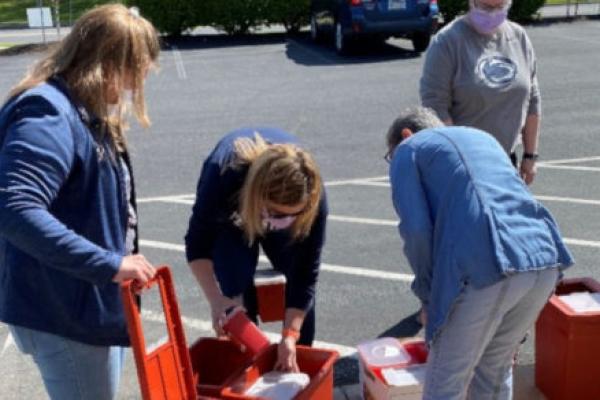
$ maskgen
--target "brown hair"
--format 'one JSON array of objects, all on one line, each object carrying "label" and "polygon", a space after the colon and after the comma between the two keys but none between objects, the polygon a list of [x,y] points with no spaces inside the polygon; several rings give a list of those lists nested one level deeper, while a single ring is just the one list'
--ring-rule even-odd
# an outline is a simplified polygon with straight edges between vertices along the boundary
[{"label": "brown hair", "polygon": [[300,215],[295,220],[291,228],[293,239],[297,240],[308,236],[319,210],[319,205],[322,193],[322,181],[318,167],[309,153],[292,144],[268,144],[259,133],[255,133],[254,138],[239,138],[234,143],[235,161],[236,165],[248,165],[249,169],[239,195],[239,212],[243,228],[249,243],[253,243],[257,237],[264,235],[265,231],[262,221],[262,212],[267,203],[285,206],[296,206],[306,201],[306,206]]},{"label": "brown hair", "polygon": [[[156,63],[160,50],[160,45],[157,32],[150,22],[139,16],[137,9],[130,9],[120,4],[110,4],[97,7],[87,12],[77,20],[69,34],[46,56],[34,65],[33,69],[10,91],[10,99],[46,81],[54,75],[59,75],[64,79],[73,96],[102,121],[116,149],[122,152],[126,145],[124,135],[126,125],[124,119],[125,105],[121,94],[128,83],[131,87],[133,93],[132,104],[134,114],[142,126],[147,127],[150,123],[147,113],[144,97],[144,81],[148,69]],[[115,99],[109,98],[116,93],[119,97],[116,104],[118,112],[116,116],[110,117],[109,106]]]}]

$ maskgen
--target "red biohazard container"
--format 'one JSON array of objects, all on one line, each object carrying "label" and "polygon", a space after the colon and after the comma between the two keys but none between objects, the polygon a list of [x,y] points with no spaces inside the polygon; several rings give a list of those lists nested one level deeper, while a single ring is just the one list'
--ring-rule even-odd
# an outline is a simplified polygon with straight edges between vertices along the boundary
[{"label": "red biohazard container", "polygon": [[282,321],[285,316],[285,297],[286,277],[281,273],[274,270],[258,270],[255,275],[254,282],[256,288],[258,308],[258,313],[261,321],[265,323],[268,322]]},{"label": "red biohazard container", "polygon": [[270,341],[262,331],[249,319],[241,308],[237,308],[230,311],[223,325],[223,330],[228,333],[232,340],[245,348],[249,355],[254,356],[258,355],[263,350],[270,345]]},{"label": "red biohazard container", "polygon": [[[308,386],[295,396],[294,400],[333,400],[333,366],[338,357],[338,353],[334,351],[325,350],[302,346],[297,346],[297,360],[300,371],[310,376],[310,382]],[[270,346],[261,353],[256,360],[237,377],[229,383],[222,392],[222,399],[234,400],[239,399],[252,400],[263,399],[258,397],[248,396],[244,394],[261,376],[273,370],[277,359],[277,345]]]},{"label": "red biohazard container", "polygon": [[125,282],[121,288],[122,296],[132,348],[136,364],[143,400],[189,400],[221,398],[221,391],[231,379],[239,375],[252,361],[252,355],[241,351],[239,346],[227,339],[203,338],[195,342],[188,351],[169,267],[164,266],[157,269],[157,275],[148,283],[148,287],[158,286],[165,318],[167,334],[167,341],[151,351],[147,350],[134,287],[132,281]]},{"label": "red biohazard container", "polygon": [[577,313],[557,296],[580,292],[600,293],[600,283],[590,278],[566,279],[558,285],[556,292],[550,299],[542,311],[536,323],[535,348],[535,377],[536,385],[549,400],[595,400],[600,399],[600,348],[600,312]]}]

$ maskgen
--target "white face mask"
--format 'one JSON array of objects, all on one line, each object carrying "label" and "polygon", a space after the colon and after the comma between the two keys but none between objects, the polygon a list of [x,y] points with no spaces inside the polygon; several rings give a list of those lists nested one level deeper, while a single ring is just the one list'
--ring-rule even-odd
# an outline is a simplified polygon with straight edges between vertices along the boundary
[{"label": "white face mask", "polygon": [[296,215],[280,216],[274,216],[270,214],[266,209],[263,209],[261,214],[263,227],[268,231],[275,231],[288,229],[295,221],[297,217]]},{"label": "white face mask", "polygon": [[[129,89],[124,89],[121,95],[121,106],[128,106],[132,104],[133,100],[133,91]],[[108,104],[108,117],[119,117],[120,108],[118,104]]]}]

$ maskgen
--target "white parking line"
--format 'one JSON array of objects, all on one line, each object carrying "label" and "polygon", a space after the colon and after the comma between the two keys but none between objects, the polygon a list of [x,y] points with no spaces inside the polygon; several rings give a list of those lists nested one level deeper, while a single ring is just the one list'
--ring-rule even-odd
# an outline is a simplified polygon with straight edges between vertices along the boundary
[{"label": "white parking line", "polygon": [[[370,269],[366,268],[345,266],[323,263],[322,262],[320,269],[323,271],[348,275],[364,277],[409,283],[413,281],[414,275],[410,274],[398,273],[381,270]],[[184,245],[148,240],[140,240],[140,246],[179,252],[185,252],[185,247]],[[260,256],[259,261],[266,263],[269,261],[265,256]]]},{"label": "white parking line", "polygon": [[583,171],[588,172],[600,172],[600,167],[577,166],[567,165],[560,165],[544,163],[538,163],[538,168],[554,169],[563,170]]},{"label": "white parking line", "polygon": [[593,241],[577,239],[569,238],[563,238],[563,240],[566,244],[578,246],[587,247],[600,248],[600,242],[598,241]]},{"label": "white parking line", "polygon": [[187,78],[187,74],[181,53],[178,49],[177,46],[172,46],[172,52],[178,76],[180,80],[186,80]]},{"label": "white parking line", "polygon": [[383,180],[389,178],[386,176],[375,176],[377,177],[372,177],[362,178],[343,180],[329,181],[325,183],[326,188],[327,187],[334,186],[339,186],[357,184],[369,182],[373,182]]},{"label": "white parking line", "polygon": [[561,197],[553,196],[539,195],[535,195],[535,198],[542,201],[561,202],[589,205],[600,205],[600,200],[584,199],[579,198]]},{"label": "white parking line", "polygon": [[[181,320],[184,326],[200,331],[202,333],[207,333],[214,337],[211,321],[181,316]],[[314,347],[323,349],[334,350],[340,353],[341,357],[353,356],[356,352],[356,348],[352,347],[333,343],[318,341],[313,342]],[[142,310],[142,317],[145,321],[162,323],[164,320],[164,315],[155,311],[144,309],[146,310]],[[265,332],[271,342],[276,343],[281,340],[281,335],[276,333],[269,332]],[[159,343],[164,342],[162,338],[157,342]],[[150,348],[157,345],[153,344]]]},{"label": "white parking line", "polygon": [[397,226],[399,221],[391,220],[380,219],[362,218],[352,217],[337,215],[329,215],[327,220],[330,220],[342,222],[357,223],[374,225],[385,226]]},{"label": "white parking line", "polygon": [[593,156],[591,157],[574,158],[570,159],[561,159],[544,161],[541,163],[546,164],[560,164],[579,163],[584,162],[595,161],[600,160],[600,156]]}]

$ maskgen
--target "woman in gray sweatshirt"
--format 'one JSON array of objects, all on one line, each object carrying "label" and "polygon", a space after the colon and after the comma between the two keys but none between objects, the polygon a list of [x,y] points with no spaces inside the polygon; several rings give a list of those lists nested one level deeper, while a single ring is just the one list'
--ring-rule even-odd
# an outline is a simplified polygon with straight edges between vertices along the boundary
[{"label": "woman in gray sweatshirt", "polygon": [[458,18],[441,30],[433,39],[427,53],[420,85],[421,105],[434,109],[442,120],[449,125],[472,126],[490,133],[496,138],[517,166],[517,158],[514,152],[520,138],[523,145],[523,154],[519,169],[522,177],[528,185],[535,177],[541,106],[536,70],[536,59],[532,45],[523,27],[507,19],[512,0],[469,0],[470,8],[467,14]]}]

